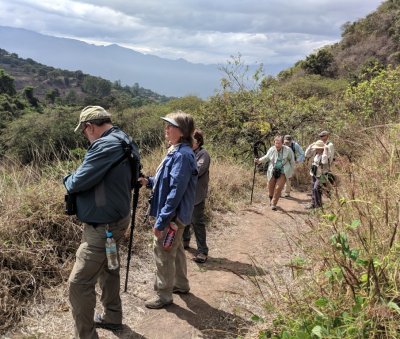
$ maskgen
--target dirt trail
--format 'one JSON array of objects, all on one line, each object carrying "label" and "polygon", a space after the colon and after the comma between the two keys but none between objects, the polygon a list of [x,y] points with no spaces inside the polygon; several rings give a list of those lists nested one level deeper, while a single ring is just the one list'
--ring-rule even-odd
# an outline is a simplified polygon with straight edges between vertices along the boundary
[{"label": "dirt trail", "polygon": [[[303,207],[304,203],[309,200],[305,193],[293,192],[291,199],[280,199],[278,211],[272,211],[267,204],[260,201],[267,201],[265,196],[259,196],[252,205],[243,208],[235,213],[229,213],[219,217],[219,226],[210,228],[208,235],[208,242],[211,254],[205,264],[197,264],[192,260],[195,254],[194,250],[187,251],[189,280],[191,285],[191,292],[186,295],[174,295],[174,304],[162,310],[149,310],[144,307],[144,300],[152,293],[153,273],[154,265],[150,255],[144,260],[133,257],[133,264],[130,273],[128,293],[122,293],[125,329],[119,334],[104,330],[98,330],[100,338],[217,338],[256,337],[256,329],[250,318],[252,314],[260,314],[263,307],[263,300],[251,281],[273,271],[290,276],[290,270],[285,266],[291,258],[291,252],[285,234],[297,234],[301,229],[304,218],[307,214]],[[67,302],[66,285],[48,293],[45,304],[32,315],[24,320],[19,334],[10,335],[11,338],[39,337],[44,338],[72,338],[72,320]],[[192,240],[192,247],[196,243]],[[122,278],[126,274],[121,272]]]}]

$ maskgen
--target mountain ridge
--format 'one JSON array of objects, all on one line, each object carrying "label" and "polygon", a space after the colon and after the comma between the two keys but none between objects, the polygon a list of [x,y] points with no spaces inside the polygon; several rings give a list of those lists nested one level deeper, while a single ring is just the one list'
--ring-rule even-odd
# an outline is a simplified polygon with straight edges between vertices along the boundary
[{"label": "mountain ridge", "polygon": [[73,39],[50,36],[23,29],[0,26],[0,47],[10,52],[25,58],[30,58],[47,65],[58,68],[72,70],[78,70],[113,81],[121,81],[121,83],[130,85],[137,83],[158,93],[170,96],[198,95],[203,98],[212,95],[219,85],[220,73],[217,65],[193,64],[183,59],[173,60],[163,58],[149,54],[145,54],[114,44],[100,46]]}]

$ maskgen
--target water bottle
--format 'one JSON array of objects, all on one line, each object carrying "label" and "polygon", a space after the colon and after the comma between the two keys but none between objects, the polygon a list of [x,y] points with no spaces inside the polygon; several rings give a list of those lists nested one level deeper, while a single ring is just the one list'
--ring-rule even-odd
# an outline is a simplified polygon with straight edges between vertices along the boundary
[{"label": "water bottle", "polygon": [[108,267],[110,270],[114,270],[118,268],[119,266],[118,260],[116,243],[113,237],[112,236],[112,232],[108,231],[106,231],[106,233],[107,239],[105,244],[106,252]]},{"label": "water bottle", "polygon": [[176,224],[174,222],[170,222],[170,224],[166,227],[168,227],[163,241],[163,246],[164,250],[169,251],[172,247],[176,234],[178,228]]}]

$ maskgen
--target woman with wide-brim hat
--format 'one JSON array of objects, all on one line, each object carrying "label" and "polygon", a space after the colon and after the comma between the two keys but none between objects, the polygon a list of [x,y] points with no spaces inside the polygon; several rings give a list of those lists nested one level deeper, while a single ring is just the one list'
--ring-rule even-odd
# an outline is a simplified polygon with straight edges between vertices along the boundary
[{"label": "woman with wide-brim hat", "polygon": [[310,209],[322,207],[322,190],[321,177],[329,172],[329,156],[330,158],[329,148],[322,140],[318,140],[312,144],[307,148],[305,156],[309,158],[313,157],[312,166],[311,164],[310,174],[312,177],[312,200],[311,204],[307,205],[306,208]]}]

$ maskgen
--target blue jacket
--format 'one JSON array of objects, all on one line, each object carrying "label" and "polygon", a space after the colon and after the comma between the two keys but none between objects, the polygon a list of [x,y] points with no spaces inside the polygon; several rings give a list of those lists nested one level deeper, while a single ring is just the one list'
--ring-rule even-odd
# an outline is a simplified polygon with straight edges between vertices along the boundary
[{"label": "blue jacket", "polygon": [[182,223],[186,225],[190,224],[194,205],[195,193],[198,174],[197,165],[194,153],[190,146],[186,144],[179,144],[168,153],[160,165],[158,170],[156,176],[148,178],[149,182],[149,187],[153,187],[153,195],[150,208],[150,215],[156,218],[154,227],[162,231],[168,224],[172,218],[177,217]]},{"label": "blue jacket", "polygon": [[130,211],[131,193],[131,178],[132,172],[128,158],[124,160],[118,165],[114,166],[124,155],[124,151],[120,139],[122,139],[129,144],[131,141],[129,137],[117,127],[113,127],[108,130],[98,139],[90,145],[82,163],[75,172],[69,175],[64,178],[64,185],[69,193],[77,193],[77,216],[81,221],[92,224],[95,223],[108,223],[117,221],[129,215]]}]

